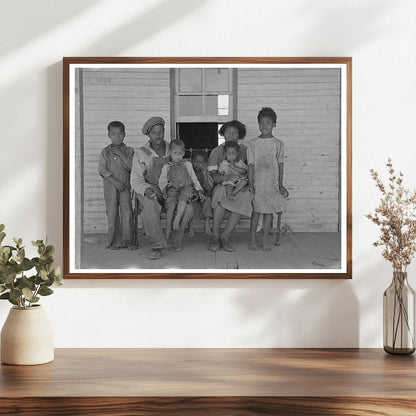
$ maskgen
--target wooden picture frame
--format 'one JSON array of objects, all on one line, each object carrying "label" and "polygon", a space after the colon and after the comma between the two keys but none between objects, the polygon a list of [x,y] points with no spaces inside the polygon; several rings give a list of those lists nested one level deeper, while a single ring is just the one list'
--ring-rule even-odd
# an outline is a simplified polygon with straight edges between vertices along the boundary
[{"label": "wooden picture frame", "polygon": [[[135,57],[64,57],[63,62],[63,153],[64,181],[63,192],[64,278],[98,279],[103,278],[208,278],[212,279],[337,278],[352,278],[352,58],[348,57]],[[284,186],[290,191],[280,226],[282,236],[279,247],[273,245],[271,251],[247,251],[249,218],[240,220],[239,228],[234,231],[234,252],[225,251],[211,252],[206,249],[209,238],[197,232],[195,240],[184,237],[180,253],[167,249],[159,260],[148,260],[150,245],[146,231],[142,231],[139,215],[133,231],[144,238],[137,250],[105,250],[106,211],[98,165],[101,151],[108,145],[107,124],[116,119],[126,125],[126,143],[134,149],[136,158],[148,138],[141,131],[146,120],[153,116],[161,116],[165,121],[165,141],[180,136],[193,155],[192,138],[202,138],[204,144],[218,139],[211,134],[204,140],[203,129],[219,128],[225,122],[237,119],[246,125],[247,135],[242,144],[259,135],[257,113],[263,107],[271,107],[277,112],[277,125],[272,134],[284,141]],[[139,200],[133,196],[131,202],[134,213],[134,203]],[[213,144],[205,149],[209,155]],[[198,217],[195,225],[201,226]]]}]

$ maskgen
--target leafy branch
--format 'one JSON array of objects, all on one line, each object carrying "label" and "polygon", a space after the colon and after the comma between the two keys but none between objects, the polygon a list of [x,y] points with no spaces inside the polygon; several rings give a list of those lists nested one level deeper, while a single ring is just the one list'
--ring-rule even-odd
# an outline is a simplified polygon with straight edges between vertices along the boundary
[{"label": "leafy branch", "polygon": [[4,231],[5,226],[0,223],[0,299],[4,299],[21,309],[25,309],[38,302],[41,296],[47,296],[54,293],[50,286],[62,285],[63,281],[59,267],[54,268],[54,260],[53,255],[55,251],[54,246],[48,244],[42,240],[32,241],[32,245],[37,247],[38,256],[30,259],[26,257],[25,248],[21,239],[13,238],[15,245],[1,245],[6,236]]}]

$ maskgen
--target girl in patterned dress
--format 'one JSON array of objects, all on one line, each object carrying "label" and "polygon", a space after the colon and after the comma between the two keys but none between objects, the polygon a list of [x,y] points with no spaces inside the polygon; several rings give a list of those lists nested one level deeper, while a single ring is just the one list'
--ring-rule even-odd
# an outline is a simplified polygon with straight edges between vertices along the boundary
[{"label": "girl in patterned dress", "polygon": [[284,199],[288,197],[289,193],[283,185],[284,149],[284,145],[283,141],[273,136],[273,129],[276,125],[277,117],[275,112],[272,108],[264,107],[259,111],[257,118],[261,135],[248,142],[248,149],[247,153],[249,185],[254,194],[253,207],[253,213],[251,218],[249,250],[257,250],[256,233],[260,215],[263,214],[263,227],[264,233],[262,247],[263,251],[270,251],[272,246],[272,220],[274,212],[278,214],[278,221],[277,238],[279,238],[281,216],[284,206]]}]

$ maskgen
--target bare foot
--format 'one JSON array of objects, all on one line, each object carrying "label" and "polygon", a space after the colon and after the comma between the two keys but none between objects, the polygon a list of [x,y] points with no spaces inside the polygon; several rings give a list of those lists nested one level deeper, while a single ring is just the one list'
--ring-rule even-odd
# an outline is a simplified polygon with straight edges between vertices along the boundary
[{"label": "bare foot", "polygon": [[139,246],[136,244],[132,244],[128,246],[128,249],[131,251],[137,250]]},{"label": "bare foot", "polygon": [[113,244],[106,247],[107,248],[111,250],[119,250],[121,248],[120,245]]},{"label": "bare foot", "polygon": [[263,238],[263,248],[262,246],[263,251],[271,251],[272,249],[271,236],[270,234],[268,235],[264,235]]},{"label": "bare foot", "polygon": [[193,237],[195,233],[194,230],[193,224],[191,223],[189,223],[188,228],[188,233],[189,237]]}]

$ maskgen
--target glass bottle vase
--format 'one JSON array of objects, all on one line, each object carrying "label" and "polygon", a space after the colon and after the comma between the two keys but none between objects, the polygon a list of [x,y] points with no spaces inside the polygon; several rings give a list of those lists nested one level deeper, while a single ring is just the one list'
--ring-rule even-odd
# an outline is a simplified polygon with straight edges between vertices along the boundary
[{"label": "glass bottle vase", "polygon": [[395,271],[393,274],[392,284],[385,290],[383,297],[383,309],[384,349],[387,353],[394,354],[412,354],[415,350],[415,292],[408,283],[407,278],[407,272],[399,272]]}]

